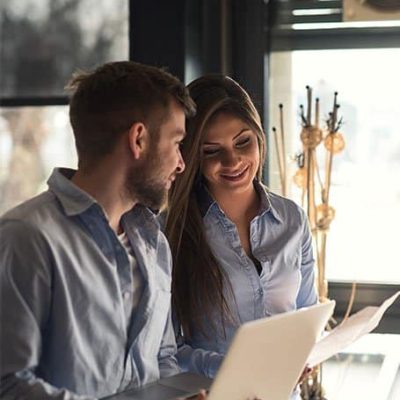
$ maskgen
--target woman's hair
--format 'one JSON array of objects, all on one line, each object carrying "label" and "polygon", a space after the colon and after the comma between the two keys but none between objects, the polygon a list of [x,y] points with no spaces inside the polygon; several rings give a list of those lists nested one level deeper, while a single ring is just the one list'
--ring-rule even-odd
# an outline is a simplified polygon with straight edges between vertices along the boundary
[{"label": "woman's hair", "polygon": [[208,75],[195,80],[188,86],[189,92],[196,105],[196,115],[188,119],[186,125],[187,135],[183,143],[182,153],[186,166],[185,171],[177,177],[170,191],[166,227],[166,234],[171,246],[173,260],[172,295],[174,310],[185,334],[188,338],[197,330],[206,336],[211,330],[215,332],[217,328],[211,315],[219,315],[223,328],[226,321],[233,319],[224,292],[224,284],[229,284],[229,280],[224,279],[224,274],[211,250],[206,238],[201,214],[195,190],[201,183],[202,153],[202,146],[207,128],[211,120],[220,113],[229,114],[242,120],[256,133],[260,152],[260,163],[256,178],[261,180],[263,163],[265,158],[265,138],[259,114],[246,91],[231,78],[219,75]]}]

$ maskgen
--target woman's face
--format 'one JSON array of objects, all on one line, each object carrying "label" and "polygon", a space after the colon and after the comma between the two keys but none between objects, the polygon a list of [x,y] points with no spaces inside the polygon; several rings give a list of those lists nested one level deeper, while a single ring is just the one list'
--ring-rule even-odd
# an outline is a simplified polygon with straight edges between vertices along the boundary
[{"label": "woman's face", "polygon": [[239,118],[227,113],[219,113],[210,122],[206,128],[204,140],[202,147],[202,158],[203,162],[202,173],[212,194],[225,193],[241,193],[249,190],[253,190],[253,181],[257,173],[260,162],[259,146],[256,133],[251,129],[249,125]]}]

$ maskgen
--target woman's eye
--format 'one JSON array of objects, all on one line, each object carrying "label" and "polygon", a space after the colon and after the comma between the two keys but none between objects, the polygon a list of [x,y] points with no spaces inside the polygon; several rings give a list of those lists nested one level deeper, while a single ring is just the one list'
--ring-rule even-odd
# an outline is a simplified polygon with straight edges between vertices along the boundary
[{"label": "woman's eye", "polygon": [[241,140],[236,143],[236,147],[243,147],[247,145],[250,141],[250,138],[248,137],[246,138],[245,138]]},{"label": "woman's eye", "polygon": [[204,151],[203,152],[204,156],[211,156],[217,154],[219,151],[219,149],[215,148],[206,148],[202,150]]}]

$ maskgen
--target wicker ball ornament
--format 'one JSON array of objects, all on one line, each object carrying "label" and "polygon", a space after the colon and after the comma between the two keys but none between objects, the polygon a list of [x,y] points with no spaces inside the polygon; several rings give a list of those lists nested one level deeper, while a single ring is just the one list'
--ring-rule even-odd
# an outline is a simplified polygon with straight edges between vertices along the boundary
[{"label": "wicker ball ornament", "polygon": [[321,204],[316,207],[316,210],[317,224],[320,229],[328,229],[330,224],[331,223],[335,216],[335,210],[333,207],[326,204]]},{"label": "wicker ball ornament", "polygon": [[306,168],[303,167],[298,169],[293,177],[293,181],[296,185],[297,186],[302,189],[305,189],[307,184],[307,172]]},{"label": "wicker ball ornament", "polygon": [[314,126],[307,126],[302,129],[300,136],[302,142],[305,148],[314,148],[320,144],[322,140],[322,130]]},{"label": "wicker ball ornament", "polygon": [[324,145],[326,149],[334,154],[336,154],[340,152],[344,149],[345,145],[345,141],[342,134],[338,132],[334,132],[327,135],[324,140]]}]

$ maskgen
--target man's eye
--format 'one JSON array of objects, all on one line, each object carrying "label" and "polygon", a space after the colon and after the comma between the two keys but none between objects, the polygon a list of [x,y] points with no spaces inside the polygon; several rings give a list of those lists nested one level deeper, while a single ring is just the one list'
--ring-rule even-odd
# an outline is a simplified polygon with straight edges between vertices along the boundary
[{"label": "man's eye", "polygon": [[236,147],[240,147],[238,148],[246,146],[250,141],[250,138],[248,137],[244,139],[239,141],[236,143]]}]

